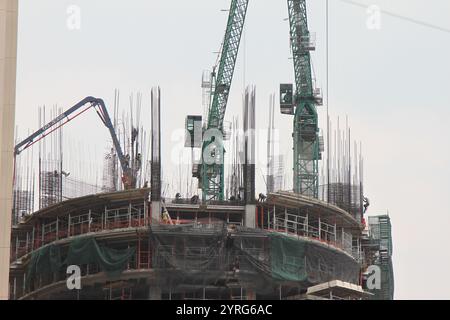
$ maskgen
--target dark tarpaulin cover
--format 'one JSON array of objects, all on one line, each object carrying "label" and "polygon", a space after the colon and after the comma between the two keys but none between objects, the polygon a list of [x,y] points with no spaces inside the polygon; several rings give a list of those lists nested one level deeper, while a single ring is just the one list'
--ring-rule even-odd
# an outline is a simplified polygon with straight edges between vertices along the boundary
[{"label": "dark tarpaulin cover", "polygon": [[92,237],[86,237],[73,240],[69,247],[66,259],[62,261],[61,254],[61,250],[59,246],[52,244],[41,248],[33,252],[29,263],[27,267],[27,286],[38,275],[57,273],[65,265],[72,265],[95,264],[111,278],[117,277],[126,269],[128,261],[135,254],[136,248],[132,247],[125,249],[114,249],[97,243],[96,239]]},{"label": "dark tarpaulin cover", "polygon": [[106,247],[98,244],[95,238],[91,237],[87,238],[83,238],[77,239],[71,242],[65,263],[67,265],[96,264],[100,266],[101,270],[105,272],[110,277],[115,277],[121,274],[126,267],[129,260],[135,253],[135,247],[131,247],[127,249],[122,249],[120,250]]}]

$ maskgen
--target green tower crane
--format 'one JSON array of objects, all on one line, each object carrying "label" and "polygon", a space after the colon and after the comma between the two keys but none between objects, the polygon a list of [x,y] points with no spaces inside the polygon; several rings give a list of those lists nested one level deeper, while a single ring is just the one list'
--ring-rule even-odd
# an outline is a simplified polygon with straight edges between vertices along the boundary
[{"label": "green tower crane", "polygon": [[200,166],[199,178],[201,180],[199,184],[202,189],[204,201],[215,200],[223,200],[224,196],[224,158],[223,135],[224,137],[223,123],[237,58],[249,0],[232,0],[224,39],[218,64],[214,69],[212,73],[211,103],[208,112],[208,117],[203,138],[202,155],[202,162]]},{"label": "green tower crane", "polygon": [[316,106],[322,104],[322,100],[320,90],[315,88],[315,86],[312,75],[311,60],[311,51],[315,50],[315,39],[308,29],[306,0],[287,0],[288,5],[290,28],[290,39],[294,65],[295,83],[295,95],[292,84],[282,84],[280,87],[280,97],[281,113],[294,115],[293,136],[294,143],[293,152],[294,157],[293,162],[293,184],[294,192],[307,196],[317,198],[319,189],[318,174],[318,162],[321,158],[322,144],[319,137],[318,118]]}]

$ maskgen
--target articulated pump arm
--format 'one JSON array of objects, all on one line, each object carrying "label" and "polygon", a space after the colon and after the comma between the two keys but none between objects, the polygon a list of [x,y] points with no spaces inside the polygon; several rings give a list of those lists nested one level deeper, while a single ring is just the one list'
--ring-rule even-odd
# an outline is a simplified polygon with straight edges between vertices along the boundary
[{"label": "articulated pump arm", "polygon": [[[232,0],[223,44],[218,67],[213,73],[213,81],[214,85],[213,90],[212,102],[209,109],[206,129],[210,130],[215,129],[223,133],[223,123],[235,68],[237,58],[249,0]],[[215,160],[215,164],[208,164],[203,157],[201,169],[201,184],[203,191],[203,200],[223,200],[224,194],[224,176],[223,153],[224,153],[222,141],[215,140],[216,147],[211,148],[212,138],[206,135],[203,145],[203,150],[202,154],[208,153]]]},{"label": "articulated pump arm", "polygon": [[[135,184],[136,182],[129,165],[129,161],[123,153],[112,123],[104,102],[103,100],[92,97],[87,97],[54,119],[21,142],[15,146],[15,155],[18,155],[22,152],[61,127],[91,108],[94,108],[105,126],[108,128],[117,154],[120,162],[123,173],[122,181],[123,181],[125,189],[130,189],[135,188]],[[70,116],[79,110],[79,112],[71,117]]]}]

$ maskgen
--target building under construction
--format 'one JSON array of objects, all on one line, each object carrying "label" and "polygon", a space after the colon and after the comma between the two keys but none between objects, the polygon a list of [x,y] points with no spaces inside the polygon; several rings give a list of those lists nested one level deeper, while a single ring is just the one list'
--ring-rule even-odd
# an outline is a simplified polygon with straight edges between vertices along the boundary
[{"label": "building under construction", "polygon": [[[388,225],[384,216],[376,222],[370,221],[370,235],[363,234],[360,223],[350,214],[336,206],[289,192],[271,193],[265,202],[258,204],[251,217],[246,215],[245,204],[236,202],[203,204],[174,199],[165,199],[165,208],[170,214],[171,224],[157,218],[162,215],[153,212],[148,189],[126,191],[86,196],[56,204],[34,213],[12,229],[11,282],[11,299],[254,299],[368,299],[373,298],[392,299],[392,268],[390,257],[389,230],[384,230]],[[364,267],[373,263],[382,265],[382,291],[372,293],[363,289]],[[82,290],[68,290],[66,269],[71,265],[79,265],[82,271]],[[255,227],[246,226],[247,220],[254,221]]]},{"label": "building under construction", "polygon": [[[161,91],[155,87],[151,93],[151,127],[148,141],[144,140],[145,130],[135,121],[121,133],[117,123],[116,104],[111,118],[102,99],[87,97],[65,112],[55,110],[50,122],[42,121],[42,128],[15,146],[15,156],[39,142],[39,166],[37,182],[23,163],[16,161],[9,283],[10,300],[55,299],[157,300],[210,299],[243,300],[270,299],[298,300],[319,299],[354,300],[369,299],[393,299],[394,291],[391,224],[388,216],[370,217],[365,220],[370,201],[364,196],[361,148],[352,144],[349,126],[327,131],[327,147],[318,127],[317,106],[322,104],[322,96],[312,75],[311,52],[315,50],[314,36],[308,29],[305,0],[288,0],[291,46],[294,65],[295,84],[281,84],[280,89],[280,112],[293,117],[293,174],[292,189],[286,192],[284,157],[274,153],[275,96],[271,96],[267,161],[266,190],[257,196],[255,151],[256,107],[255,89],[249,87],[244,94],[242,122],[236,119],[228,126],[224,119],[249,0],[231,0],[226,32],[217,64],[202,80],[205,109],[203,115],[186,116],[186,148],[191,154],[192,176],[201,192],[174,193],[173,198],[164,193],[163,160],[161,153]],[[64,172],[60,138],[54,132],[89,109],[94,109],[111,135],[113,147],[104,160],[104,176],[100,185],[89,185],[71,178],[69,172]],[[74,267],[79,268],[81,286],[73,288],[67,284]],[[229,168],[224,165],[225,154],[223,141],[230,141],[233,147],[227,155],[232,158]],[[51,134],[52,152],[42,150],[41,140]],[[319,169],[320,160],[327,163]]]},{"label": "building under construction", "polygon": [[[229,185],[226,200],[204,200],[197,196],[186,198],[177,193],[174,198],[162,197],[160,138],[160,92],[156,88],[152,92],[152,136],[150,185],[117,191],[104,189],[87,195],[63,198],[58,196],[68,181],[61,178],[60,171],[45,167],[40,177],[42,186],[39,209],[32,213],[27,194],[17,193],[17,223],[13,226],[11,240],[10,299],[295,299],[393,299],[392,250],[391,232],[389,216],[371,217],[366,225],[363,217],[368,205],[362,197],[362,179],[351,184],[345,179],[321,186],[318,199],[291,191],[281,191],[275,187],[256,199],[255,173],[254,166],[249,160],[254,148],[253,137],[249,133],[242,163],[237,159],[233,161],[232,172],[242,172]],[[79,266],[81,273],[81,289],[69,290],[67,284],[69,266]],[[380,266],[381,289],[369,290],[367,283],[370,276],[369,266]],[[247,89],[244,110],[246,120],[254,118],[254,92]],[[331,176],[357,176],[361,166],[353,165],[354,171],[346,171],[345,160],[343,165],[332,170]],[[116,181],[113,174],[119,170],[108,155],[105,162],[106,180]],[[277,165],[268,161],[269,168]],[[281,170],[271,168],[268,173]],[[342,137],[342,146],[348,142]]]}]

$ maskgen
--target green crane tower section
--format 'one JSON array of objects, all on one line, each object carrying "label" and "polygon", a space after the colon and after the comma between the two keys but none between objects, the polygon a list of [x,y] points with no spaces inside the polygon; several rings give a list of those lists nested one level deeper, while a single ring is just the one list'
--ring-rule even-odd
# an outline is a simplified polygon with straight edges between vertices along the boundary
[{"label": "green crane tower section", "polygon": [[246,16],[249,0],[232,0],[224,39],[221,52],[218,66],[215,67],[212,76],[212,93],[211,104],[209,108],[206,129],[203,139],[201,172],[200,175],[202,192],[204,201],[224,199],[224,158],[223,135],[223,123],[238,54],[241,38]]},{"label": "green crane tower section", "polygon": [[287,0],[288,5],[290,29],[290,39],[294,65],[295,83],[295,94],[292,85],[286,84],[280,85],[280,97],[281,113],[294,115],[293,134],[294,145],[293,150],[293,186],[294,192],[310,197],[317,198],[319,189],[318,172],[318,163],[321,158],[321,153],[322,149],[319,137],[318,116],[316,107],[322,103],[320,90],[316,89],[313,80],[311,62],[311,51],[315,50],[315,40],[308,28],[306,0]]}]

